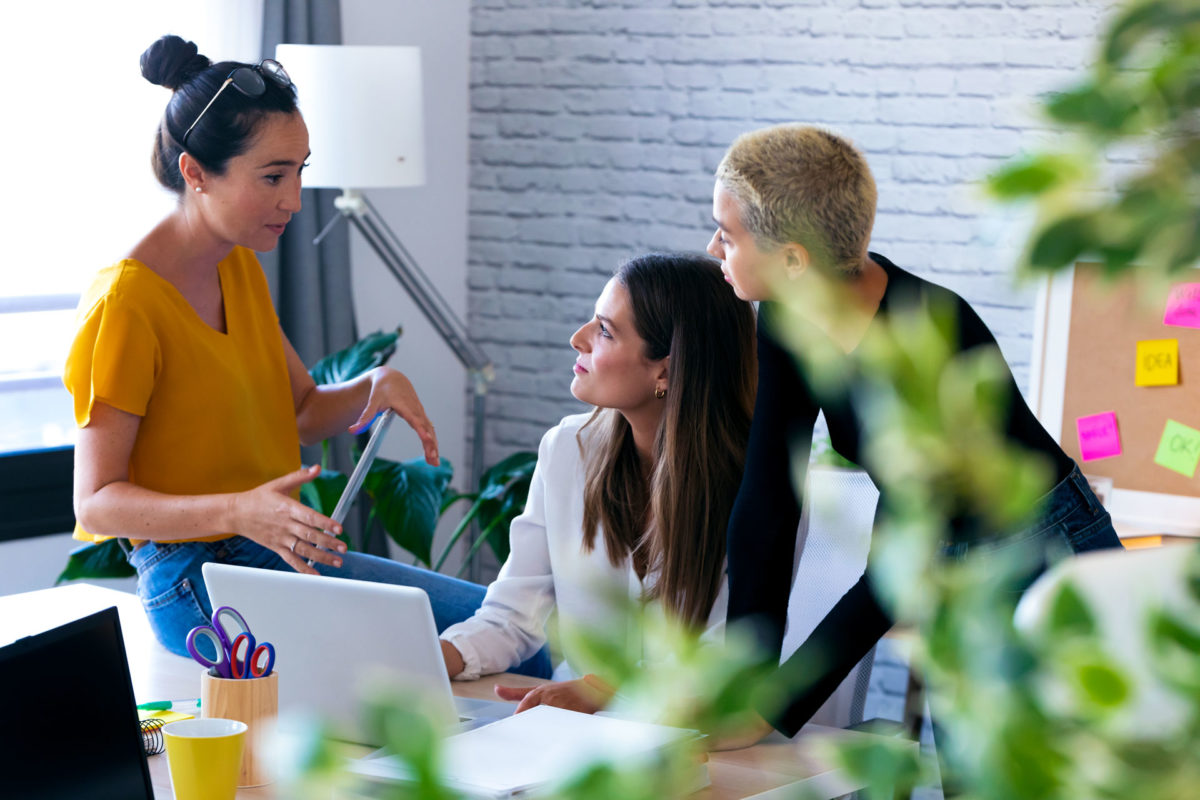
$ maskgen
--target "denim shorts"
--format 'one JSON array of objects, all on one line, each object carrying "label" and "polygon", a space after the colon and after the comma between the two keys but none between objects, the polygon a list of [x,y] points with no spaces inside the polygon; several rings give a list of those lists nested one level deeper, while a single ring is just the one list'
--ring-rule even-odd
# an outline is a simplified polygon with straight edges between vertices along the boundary
[{"label": "denim shorts", "polygon": [[[210,623],[212,607],[202,575],[202,564],[212,562],[275,570],[293,571],[291,566],[274,552],[241,535],[213,542],[148,542],[127,553],[128,562],[138,571],[138,593],[156,638],[169,650],[177,655],[186,656],[185,639],[191,628]],[[482,604],[486,591],[485,587],[426,569],[363,553],[349,552],[342,556],[343,566],[338,568],[317,563],[313,565],[322,575],[417,587],[428,593],[436,628],[440,631],[473,615]],[[543,649],[511,671],[547,679],[553,673],[548,647]]]}]

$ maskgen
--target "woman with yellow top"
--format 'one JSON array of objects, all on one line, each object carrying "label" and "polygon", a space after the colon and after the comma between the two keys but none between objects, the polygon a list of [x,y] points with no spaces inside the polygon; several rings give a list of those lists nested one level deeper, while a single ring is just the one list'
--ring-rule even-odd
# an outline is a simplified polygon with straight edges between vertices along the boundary
[{"label": "woman with yellow top", "polygon": [[[436,434],[409,380],[398,371],[383,367],[343,384],[317,387],[282,331],[255,251],[271,251],[292,215],[300,209],[301,173],[309,153],[308,133],[289,78],[278,62],[211,64],[191,42],[166,35],[140,57],[143,77],[173,90],[155,139],[152,163],[158,182],[179,196],[179,204],[117,263],[101,271],[80,301],[77,332],[63,373],[80,430],[76,451],[74,497],[78,539],[128,538],[134,545],[127,555],[139,574],[139,592],[156,635],[167,648],[183,655],[186,632],[212,613],[200,569],[207,560],[421,586],[425,572],[389,560],[348,552],[336,536],[342,527],[296,500],[300,486],[316,477],[320,467],[301,468],[299,447],[347,430],[361,432],[379,412],[390,407],[419,433],[427,462],[438,464]],[[469,615],[482,600],[483,588],[460,582],[478,591],[463,593],[470,608],[448,609],[434,601],[440,627]]]}]

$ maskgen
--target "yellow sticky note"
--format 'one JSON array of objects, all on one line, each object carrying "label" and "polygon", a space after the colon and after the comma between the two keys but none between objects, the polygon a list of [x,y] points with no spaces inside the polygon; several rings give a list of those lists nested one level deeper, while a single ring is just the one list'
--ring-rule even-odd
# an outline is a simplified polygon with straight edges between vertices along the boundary
[{"label": "yellow sticky note", "polygon": [[1137,342],[1137,356],[1135,386],[1165,386],[1178,384],[1178,339],[1165,339],[1163,340],[1145,340]]}]

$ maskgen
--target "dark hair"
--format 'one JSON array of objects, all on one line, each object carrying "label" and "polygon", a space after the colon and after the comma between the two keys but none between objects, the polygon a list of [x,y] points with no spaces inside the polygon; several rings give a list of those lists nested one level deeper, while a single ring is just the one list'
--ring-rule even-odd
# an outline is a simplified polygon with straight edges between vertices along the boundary
[{"label": "dark hair", "polygon": [[738,299],[724,280],[718,262],[704,256],[678,253],[654,253],[634,258],[619,267],[615,277],[630,295],[635,330],[646,343],[646,357],[654,361],[670,356],[663,420],[653,446],[654,469],[648,482],[643,475],[628,421],[614,409],[597,409],[587,426],[598,425],[599,449],[587,464],[584,497],[584,545],[593,548],[598,528],[602,528],[609,559],[615,566],[631,556],[639,574],[658,573],[648,595],[659,598],[678,619],[700,627],[705,623],[722,582],[726,548],[726,526],[741,480],[757,380],[754,312],[750,303]]},{"label": "dark hair", "polygon": [[[174,35],[167,35],[160,38],[140,56],[141,73],[149,82],[174,90],[156,134],[152,156],[152,167],[158,182],[170,190],[180,195],[187,188],[178,166],[179,156],[184,150],[181,139],[233,70],[254,65],[229,61],[212,64],[208,58],[199,53],[196,44]],[[267,79],[265,93],[253,99],[232,87],[227,88],[188,137],[187,152],[209,170],[217,174],[223,173],[229,161],[247,149],[262,120],[270,113],[294,113],[297,107],[294,87],[282,87]]]}]

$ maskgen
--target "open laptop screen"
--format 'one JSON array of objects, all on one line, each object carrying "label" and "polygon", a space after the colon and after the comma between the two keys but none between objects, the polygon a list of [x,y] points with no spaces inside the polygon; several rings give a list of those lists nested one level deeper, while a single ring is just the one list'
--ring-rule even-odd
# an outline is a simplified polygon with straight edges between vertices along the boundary
[{"label": "open laptop screen", "polygon": [[0,798],[123,800],[154,797],[143,746],[118,613],[114,607],[0,648]]}]

